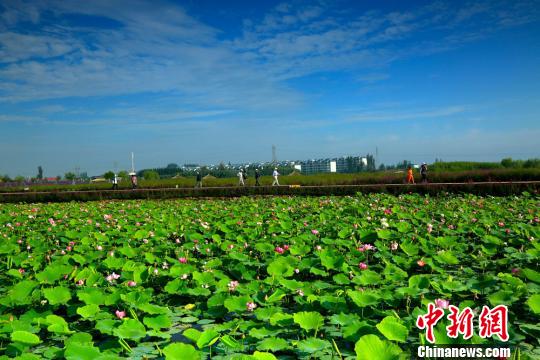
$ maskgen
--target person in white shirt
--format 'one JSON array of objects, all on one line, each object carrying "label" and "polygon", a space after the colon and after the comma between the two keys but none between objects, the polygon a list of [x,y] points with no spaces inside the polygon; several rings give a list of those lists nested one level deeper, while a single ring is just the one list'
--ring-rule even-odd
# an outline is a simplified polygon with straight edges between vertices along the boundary
[{"label": "person in white shirt", "polygon": [[278,176],[280,175],[277,170],[277,168],[275,168],[272,175],[274,180],[273,181],[272,186],[278,185],[276,186],[279,186],[280,185],[278,180]]},{"label": "person in white shirt", "polygon": [[239,186],[245,186],[244,178],[244,174],[242,169],[241,168],[237,175],[239,179]]},{"label": "person in white shirt", "polygon": [[118,178],[116,173],[115,173],[112,181],[113,183],[113,190],[117,190],[118,188]]}]

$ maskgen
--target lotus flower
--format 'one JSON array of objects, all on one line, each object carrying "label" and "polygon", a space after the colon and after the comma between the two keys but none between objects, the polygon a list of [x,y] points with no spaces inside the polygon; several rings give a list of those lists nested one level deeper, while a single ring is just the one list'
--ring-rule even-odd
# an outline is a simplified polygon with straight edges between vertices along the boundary
[{"label": "lotus flower", "polygon": [[185,264],[188,262],[187,258],[185,257],[181,257],[178,259],[180,263]]},{"label": "lotus flower", "polygon": [[417,262],[418,266],[422,267],[425,266],[425,262],[422,260],[418,260]]},{"label": "lotus flower", "polygon": [[253,302],[249,302],[247,303],[246,304],[247,310],[251,312],[258,306]]},{"label": "lotus flower", "polygon": [[394,241],[394,243],[393,241],[390,245],[390,249],[393,251],[397,250],[399,246],[399,244],[398,243]]},{"label": "lotus flower", "polygon": [[275,252],[280,253],[278,254],[282,254],[284,253],[284,249],[278,246],[275,248]]},{"label": "lotus flower", "polygon": [[388,208],[384,210],[384,214],[388,215],[392,214],[392,209]]},{"label": "lotus flower", "polygon": [[25,270],[23,268],[19,268],[21,269],[18,269],[18,271],[21,275],[25,273]]},{"label": "lotus flower", "polygon": [[135,287],[137,285],[135,281],[128,281],[127,286],[131,287]]},{"label": "lotus flower", "polygon": [[288,246],[290,245],[283,245],[283,249],[287,251],[287,249],[288,251],[290,247]]},{"label": "lotus flower", "polygon": [[358,265],[361,270],[366,270],[368,267],[368,265],[363,262],[360,262],[359,265]]},{"label": "lotus flower", "polygon": [[84,280],[82,279],[77,282],[77,286],[83,286],[84,284]]},{"label": "lotus flower", "polygon": [[51,225],[52,226],[56,226],[56,223],[54,219],[53,218],[49,218],[48,221]]},{"label": "lotus flower", "polygon": [[228,286],[229,291],[235,291],[238,286],[239,286],[239,282],[237,281],[230,281],[227,286]]},{"label": "lotus flower", "polygon": [[317,251],[321,251],[322,249],[323,248],[319,245],[317,245],[316,248]]},{"label": "lotus flower", "polygon": [[512,274],[516,275],[520,273],[520,269],[518,268],[514,268],[511,270]]},{"label": "lotus flower", "polygon": [[181,277],[182,280],[184,280],[188,278],[188,274],[183,274]]},{"label": "lotus flower", "polygon": [[499,228],[500,227],[504,227],[505,225],[505,223],[501,221],[499,222],[498,223]]},{"label": "lotus flower", "polygon": [[319,233],[319,231],[315,229],[312,229],[311,232],[313,235],[318,235]]},{"label": "lotus flower", "polygon": [[427,232],[430,233],[432,232],[433,228],[432,224],[428,224],[427,227]]},{"label": "lotus flower", "polygon": [[99,245],[95,248],[99,251],[103,250],[103,247],[100,245]]},{"label": "lotus flower", "polygon": [[126,316],[126,312],[124,311],[122,311],[116,310],[115,314],[118,319],[122,319]]},{"label": "lotus flower", "polygon": [[449,300],[440,299],[436,299],[435,301],[435,305],[440,308],[444,309],[448,309],[449,305]]}]

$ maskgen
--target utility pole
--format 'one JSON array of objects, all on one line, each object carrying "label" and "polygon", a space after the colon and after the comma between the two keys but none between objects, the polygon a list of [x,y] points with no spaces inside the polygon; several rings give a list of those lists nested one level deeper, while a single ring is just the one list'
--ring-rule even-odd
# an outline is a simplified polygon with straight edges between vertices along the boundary
[{"label": "utility pole", "polygon": [[134,160],[134,154],[135,153],[131,152],[131,159],[132,167],[132,171],[131,171],[133,175],[135,173]]}]

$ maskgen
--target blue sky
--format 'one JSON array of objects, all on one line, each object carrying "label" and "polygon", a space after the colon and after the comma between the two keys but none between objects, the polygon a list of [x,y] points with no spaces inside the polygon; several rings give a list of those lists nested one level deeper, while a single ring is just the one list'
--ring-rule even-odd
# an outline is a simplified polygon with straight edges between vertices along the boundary
[{"label": "blue sky", "polygon": [[130,152],[135,151],[137,168],[155,167],[171,163],[209,163],[271,160],[271,145],[276,144],[278,159],[300,159],[373,153],[378,146],[380,162],[451,160],[499,160],[504,157],[523,158],[540,157],[540,1],[534,1],[246,1],[25,1],[3,0],[0,4],[0,174],[35,176],[38,164],[43,166],[46,176],[55,176],[77,168],[92,174],[130,167]]}]

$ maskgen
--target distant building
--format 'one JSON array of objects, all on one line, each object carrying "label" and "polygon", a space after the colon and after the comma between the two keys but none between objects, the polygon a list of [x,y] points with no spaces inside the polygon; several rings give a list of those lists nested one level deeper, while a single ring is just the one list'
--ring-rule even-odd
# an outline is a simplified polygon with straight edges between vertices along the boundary
[{"label": "distant building", "polygon": [[361,171],[367,164],[367,159],[364,157],[354,157],[350,156],[348,157],[317,159],[310,160],[299,163],[302,174],[329,173],[348,173]]}]

